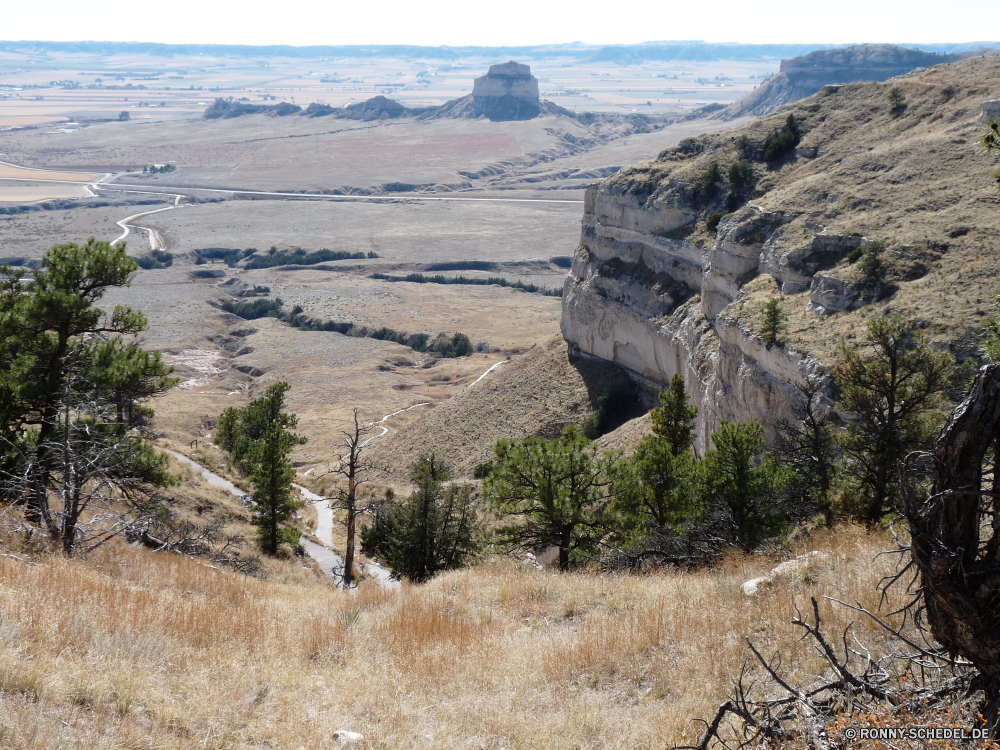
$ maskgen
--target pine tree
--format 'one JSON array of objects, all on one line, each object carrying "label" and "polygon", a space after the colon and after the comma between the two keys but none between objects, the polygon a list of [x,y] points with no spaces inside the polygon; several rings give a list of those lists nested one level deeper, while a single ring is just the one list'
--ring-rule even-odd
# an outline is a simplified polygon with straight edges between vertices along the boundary
[{"label": "pine tree", "polygon": [[166,471],[166,456],[158,455],[147,441],[150,412],[141,402],[171,388],[176,382],[158,354],[143,351],[133,339],[148,326],[142,313],[120,305],[108,313],[96,306],[110,289],[128,285],[138,267],[125,253],[124,245],[114,246],[91,239],[84,245],[68,244],[51,248],[30,280],[20,271],[0,267],[0,497],[26,504],[26,521],[43,526],[70,554],[85,542],[80,520],[98,502],[108,517],[118,517],[118,529],[124,521],[114,506],[115,498],[122,498],[118,506],[136,507],[157,488],[174,480]]},{"label": "pine tree", "polygon": [[689,452],[674,453],[674,446],[664,437],[655,433],[643,438],[630,458],[622,463],[613,483],[613,502],[611,508],[626,546],[648,547],[655,544],[663,535],[676,533],[700,518],[703,508],[697,490],[696,464]]},{"label": "pine tree", "polygon": [[598,455],[588,439],[572,426],[555,439],[531,438],[521,442],[499,441],[495,448],[497,459],[493,471],[484,483],[484,491],[501,517],[512,521],[496,531],[500,544],[510,548],[537,549],[547,546],[558,546],[560,570],[567,570],[574,559],[580,559],[595,549],[602,535],[605,523],[597,509],[599,502],[609,499],[616,455]]},{"label": "pine tree", "polygon": [[778,343],[781,335],[787,330],[787,317],[782,309],[780,296],[770,298],[765,304],[763,314],[764,318],[759,332],[765,341],[768,349]]},{"label": "pine tree", "polygon": [[671,447],[672,455],[677,456],[690,451],[695,439],[694,424],[699,408],[690,404],[685,388],[684,376],[677,372],[672,378],[668,389],[659,394],[660,406],[651,411],[652,428],[654,433],[667,441]]},{"label": "pine tree", "polygon": [[788,480],[788,475],[774,454],[765,452],[764,429],[758,422],[734,423],[723,421],[719,431],[711,437],[715,448],[707,453],[703,461],[703,477],[706,500],[720,505],[728,512],[735,541],[746,548],[752,548],[779,530],[786,520],[780,494]]},{"label": "pine tree", "polygon": [[377,556],[396,573],[416,582],[428,580],[440,571],[459,568],[473,558],[478,551],[479,515],[470,486],[465,484],[446,484],[451,472],[433,454],[420,458],[411,477],[417,488],[403,505],[384,507],[376,513],[373,523],[361,532],[363,547],[368,554]]},{"label": "pine tree", "polygon": [[907,101],[904,93],[901,87],[895,86],[890,89],[887,96],[890,106],[890,111],[892,114],[896,114],[900,112],[906,107]]},{"label": "pine tree", "polygon": [[847,474],[855,477],[862,496],[861,514],[870,522],[876,522],[894,505],[898,494],[896,466],[909,452],[928,444],[933,428],[926,421],[929,412],[939,404],[954,374],[954,359],[950,353],[935,350],[921,333],[912,331],[912,325],[898,314],[884,315],[875,314],[869,319],[865,348],[845,346],[841,349],[842,359],[833,372],[841,394],[839,408],[858,417],[848,424],[842,444],[849,461]]},{"label": "pine tree", "polygon": [[218,444],[229,452],[234,464],[249,475],[253,490],[251,498],[253,504],[254,522],[258,529],[258,539],[262,552],[269,555],[276,555],[282,542],[298,544],[298,534],[286,524],[292,514],[303,506],[305,502],[295,500],[292,484],[295,474],[290,458],[294,445],[305,444],[306,438],[290,432],[297,427],[297,416],[284,412],[284,396],[291,389],[287,382],[279,382],[269,387],[261,397],[253,401],[243,410],[227,409],[220,417],[221,438],[217,435]]},{"label": "pine tree", "polygon": [[824,415],[821,402],[826,380],[821,376],[817,375],[795,384],[801,399],[792,405],[793,421],[781,421],[776,428],[778,433],[776,451],[785,466],[795,475],[794,490],[801,500],[815,503],[824,515],[827,524],[832,524],[834,519],[830,494],[835,472],[838,450],[833,423]]}]

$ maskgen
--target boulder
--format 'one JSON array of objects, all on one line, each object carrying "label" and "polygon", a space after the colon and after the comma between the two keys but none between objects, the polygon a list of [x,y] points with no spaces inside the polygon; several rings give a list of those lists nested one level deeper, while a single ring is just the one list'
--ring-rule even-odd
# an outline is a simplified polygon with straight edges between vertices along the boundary
[{"label": "boulder", "polygon": [[988,122],[1000,120],[1000,99],[994,99],[982,102],[982,109],[981,120],[984,124]]},{"label": "boulder", "polygon": [[824,553],[817,551],[812,551],[780,564],[774,568],[765,576],[748,580],[742,584],[741,589],[744,595],[753,596],[781,579],[790,580],[803,580],[813,568],[821,564],[828,556]]},{"label": "boulder", "polygon": [[364,735],[356,732],[345,730],[339,730],[333,733],[333,741],[340,747],[352,747],[357,745],[364,741]]},{"label": "boulder", "polygon": [[822,273],[818,273],[814,278],[810,292],[810,302],[807,308],[810,312],[822,314],[830,314],[847,311],[859,307],[863,303],[861,290],[853,283],[844,279]]}]

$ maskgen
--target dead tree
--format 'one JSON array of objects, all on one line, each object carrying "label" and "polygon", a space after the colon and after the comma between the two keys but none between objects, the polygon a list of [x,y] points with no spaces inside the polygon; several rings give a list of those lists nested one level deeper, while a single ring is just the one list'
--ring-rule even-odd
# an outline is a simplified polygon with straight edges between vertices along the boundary
[{"label": "dead tree", "polygon": [[904,512],[910,527],[912,560],[919,573],[923,610],[934,638],[947,650],[970,661],[979,672],[972,688],[984,691],[986,699],[983,713],[990,727],[997,727],[1000,716],[1000,509],[997,492],[997,447],[1000,442],[1000,365],[987,365],[980,369],[970,391],[943,428],[930,455],[932,483],[929,492],[918,492],[907,468],[922,457],[911,453],[902,471]]},{"label": "dead tree", "polygon": [[[832,728],[838,716],[880,715],[886,719],[912,721],[932,713],[939,704],[961,700],[969,684],[970,674],[967,663],[957,662],[932,646],[925,648],[859,604],[853,605],[830,599],[834,603],[865,614],[891,635],[890,646],[884,654],[875,655],[850,633],[853,622],[839,637],[843,645],[839,647],[824,631],[817,599],[811,598],[812,617],[798,612],[791,624],[802,629],[827,664],[828,672],[806,687],[794,685],[783,674],[780,653],[768,660],[752,640],[745,639],[754,658],[746,660],[739,676],[734,678],[726,701],[720,705],[711,721],[699,719],[707,728],[697,746],[679,746],[674,750],[707,750],[714,745],[729,750],[786,743],[802,737],[808,750],[830,750],[841,745]],[[903,681],[900,675],[919,675],[918,679]]]},{"label": "dead tree", "polygon": [[353,426],[343,432],[345,452],[336,458],[336,463],[321,476],[334,475],[341,480],[333,494],[334,505],[344,510],[347,536],[343,584],[345,589],[350,588],[353,582],[353,566],[355,557],[357,520],[360,515],[371,511],[371,506],[367,504],[360,504],[360,488],[369,481],[374,473],[380,471],[379,467],[367,457],[367,450],[377,428],[374,423],[364,423],[359,419],[360,411],[356,407],[353,411]]}]

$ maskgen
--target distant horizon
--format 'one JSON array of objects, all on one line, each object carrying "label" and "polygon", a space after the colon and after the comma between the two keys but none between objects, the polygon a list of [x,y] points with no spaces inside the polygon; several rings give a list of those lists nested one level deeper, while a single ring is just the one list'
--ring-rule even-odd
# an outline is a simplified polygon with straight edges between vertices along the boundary
[{"label": "distant horizon", "polygon": [[777,50],[786,48],[799,54],[806,54],[805,50],[834,49],[865,45],[887,45],[930,52],[967,51],[991,47],[1000,49],[1000,41],[982,40],[962,42],[906,42],[862,41],[837,43],[787,42],[778,43],[690,40],[651,40],[627,43],[605,43],[580,41],[493,45],[471,44],[412,44],[398,43],[332,44],[255,44],[232,42],[161,42],[142,40],[84,39],[59,40],[51,39],[0,39],[0,50],[9,51],[18,45],[35,45],[57,48],[63,47],[124,48],[165,48],[165,51],[190,49],[227,49],[247,51],[256,50],[355,50],[372,52],[389,49],[468,51],[479,50],[517,51],[572,50],[596,50],[646,48],[657,49],[686,46],[756,48]]},{"label": "distant horizon", "polygon": [[168,8],[148,0],[93,0],[85,5],[73,0],[51,0],[44,4],[17,3],[4,10],[4,36],[8,41],[103,42],[237,46],[343,46],[508,47],[573,45],[608,46],[651,44],[647,37],[700,37],[705,44],[737,44],[839,46],[861,43],[859,36],[901,46],[964,45],[984,36],[1000,38],[994,0],[950,0],[944,14],[941,0],[820,0],[806,4],[792,0],[764,0],[753,4],[732,0],[718,0],[709,21],[695,4],[660,0],[633,0],[626,9],[596,0],[540,3],[530,0],[509,0],[478,13],[462,0],[383,0],[376,7],[347,0],[289,0],[279,5],[249,0],[174,0]]}]

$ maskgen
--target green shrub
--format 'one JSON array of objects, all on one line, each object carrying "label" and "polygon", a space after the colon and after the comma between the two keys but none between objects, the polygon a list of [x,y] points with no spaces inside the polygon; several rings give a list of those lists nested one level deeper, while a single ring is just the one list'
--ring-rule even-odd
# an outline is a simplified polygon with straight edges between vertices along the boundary
[{"label": "green shrub", "polygon": [[865,245],[860,245],[854,249],[847,255],[847,259],[848,263],[852,265],[860,259],[864,255],[865,251]]},{"label": "green shrub", "polygon": [[173,261],[173,256],[171,253],[158,250],[153,250],[149,256],[145,256],[133,258],[140,268],[147,270],[163,269],[172,265]]},{"label": "green shrub", "polygon": [[706,221],[706,227],[709,231],[713,232],[717,231],[718,225],[724,217],[730,213],[729,211],[716,211],[710,215]]},{"label": "green shrub", "polygon": [[702,198],[705,202],[709,202],[718,196],[718,190],[717,183],[722,182],[724,178],[722,169],[718,162],[711,162],[700,176],[700,190]]},{"label": "green shrub", "polygon": [[440,333],[431,346],[431,350],[439,353],[448,358],[455,358],[469,355],[473,353],[473,346],[469,337],[463,333],[455,333],[450,337],[444,333]]},{"label": "green shrub", "polygon": [[276,247],[272,247],[267,256],[256,256],[250,259],[245,265],[246,269],[259,269],[291,264],[300,265],[314,265],[320,263],[350,259],[365,259],[367,254],[360,252],[352,253],[344,251],[333,251],[324,249],[310,253],[300,248],[290,253],[283,251],[278,251]]},{"label": "green shrub", "polygon": [[887,246],[885,242],[877,241],[870,241],[861,246],[862,253],[858,262],[858,269],[862,275],[865,285],[871,287],[879,286],[885,279],[886,265],[882,255]]},{"label": "green shrub", "polygon": [[730,166],[728,173],[729,181],[736,187],[741,189],[750,187],[754,184],[755,178],[753,163],[746,159],[741,159]]},{"label": "green shrub", "polygon": [[743,134],[736,139],[734,143],[736,150],[740,160],[746,160],[750,158],[751,154],[751,141],[747,135]]},{"label": "green shrub", "polygon": [[493,285],[516,289],[531,293],[537,293],[547,296],[562,297],[563,288],[544,288],[531,283],[526,284],[519,280],[512,282],[503,277],[472,278],[461,276],[450,277],[439,274],[428,276],[418,272],[411,273],[404,277],[392,276],[377,272],[370,275],[369,278],[394,282],[425,283],[448,285]]},{"label": "green shrub", "polygon": [[460,568],[478,554],[481,524],[480,513],[470,486],[445,482],[451,477],[448,469],[431,454],[420,459],[411,477],[417,489],[402,505],[384,507],[376,513],[373,523],[361,532],[363,550],[368,554],[376,556],[394,572],[418,583],[428,580],[440,571]]},{"label": "green shrub", "polygon": [[227,300],[219,303],[219,309],[247,320],[252,320],[270,316],[274,317],[284,304],[279,297],[273,300],[263,299],[256,299],[248,301],[235,301]]},{"label": "green shrub", "polygon": [[772,131],[765,140],[764,157],[765,162],[773,162],[791,153],[801,140],[801,135],[799,126],[793,114],[789,114],[784,126],[779,130]]},{"label": "green shrub", "polygon": [[890,106],[890,112],[893,114],[897,114],[903,110],[907,104],[907,100],[900,86],[896,86],[891,88],[887,96]]}]

